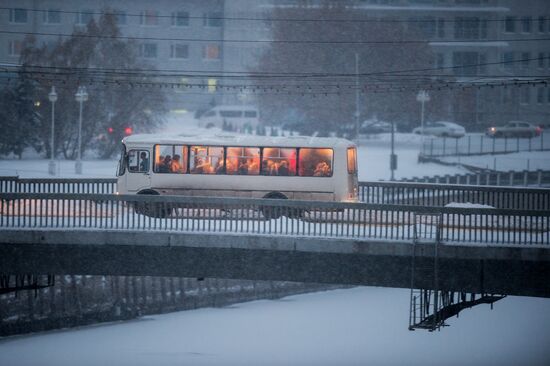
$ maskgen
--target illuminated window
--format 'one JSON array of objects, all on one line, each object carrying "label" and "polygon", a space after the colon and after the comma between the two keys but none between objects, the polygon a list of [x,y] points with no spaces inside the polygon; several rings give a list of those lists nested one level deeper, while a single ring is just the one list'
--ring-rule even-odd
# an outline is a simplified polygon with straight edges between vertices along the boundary
[{"label": "illuminated window", "polygon": [[190,152],[191,153],[190,160],[190,173],[195,174],[224,174],[224,152],[222,147],[196,146],[192,146]]},{"label": "illuminated window", "polygon": [[217,79],[210,78],[207,80],[208,92],[213,93],[216,91],[217,87]]},{"label": "illuminated window", "polygon": [[203,55],[202,55],[204,59],[212,60],[216,60],[220,59],[220,49],[219,45],[215,44],[209,44],[204,46],[203,47]]},{"label": "illuminated window", "polygon": [[187,164],[188,150],[187,146],[179,145],[156,145],[155,150],[154,173],[177,173],[182,174],[187,172]]},{"label": "illuminated window", "polygon": [[296,176],[296,149],[292,148],[263,148],[262,171],[262,175],[285,176]]},{"label": "illuminated window", "polygon": [[134,173],[143,173],[149,171],[150,162],[149,155],[149,151],[145,150],[130,150],[128,153],[128,171]]},{"label": "illuminated window", "polygon": [[227,147],[226,164],[226,173],[232,175],[259,175],[260,169],[260,148],[254,147]]},{"label": "illuminated window", "polygon": [[356,148],[347,148],[347,157],[348,173],[351,174],[355,174],[357,171],[357,161]]},{"label": "illuminated window", "polygon": [[332,172],[333,150],[326,148],[303,148],[299,150],[299,175],[302,176],[328,177],[332,176]]}]

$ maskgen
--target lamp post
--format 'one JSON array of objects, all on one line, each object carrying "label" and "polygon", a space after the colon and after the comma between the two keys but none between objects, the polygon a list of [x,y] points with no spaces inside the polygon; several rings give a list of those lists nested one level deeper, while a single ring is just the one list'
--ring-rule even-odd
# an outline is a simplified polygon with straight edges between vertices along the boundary
[{"label": "lamp post", "polygon": [[75,97],[76,101],[80,103],[79,117],[78,138],[78,142],[77,159],[75,163],[75,174],[82,174],[81,150],[81,140],[82,120],[82,116],[83,102],[88,101],[88,94],[84,86],[80,86],[77,91]]},{"label": "lamp post", "polygon": [[55,90],[55,86],[52,86],[51,91],[48,95],[49,100],[52,104],[51,127],[51,143],[50,141],[51,154],[48,169],[50,175],[55,175],[56,169],[56,165],[54,160],[55,158],[54,132],[55,120],[55,103],[57,100],[58,96]]},{"label": "lamp post", "polygon": [[426,102],[430,101],[430,97],[427,91],[423,90],[420,90],[416,96],[416,100],[421,103],[421,120],[422,150],[424,147],[424,106],[425,102]]}]

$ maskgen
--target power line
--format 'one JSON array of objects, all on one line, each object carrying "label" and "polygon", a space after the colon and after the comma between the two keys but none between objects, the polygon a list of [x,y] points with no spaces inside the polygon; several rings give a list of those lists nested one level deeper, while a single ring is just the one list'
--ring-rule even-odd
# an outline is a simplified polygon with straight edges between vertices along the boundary
[{"label": "power line", "polygon": [[[276,22],[296,22],[319,23],[327,23],[331,22],[338,23],[426,23],[435,23],[436,19],[373,19],[356,19],[352,18],[340,19],[318,19],[267,17],[237,17],[215,16],[208,16],[206,19],[230,21]],[[128,17],[141,17],[147,15],[134,13],[127,13],[123,11],[115,9],[110,9],[106,12],[86,11],[72,11],[62,10],[40,9],[35,9],[18,7],[17,9],[21,9],[31,12],[49,13],[72,14],[76,15],[81,14],[96,16],[95,15],[101,16],[105,14],[111,14],[115,16],[121,15]],[[159,14],[154,15],[155,18],[200,19],[203,20],[205,16],[177,16],[177,10],[172,14],[167,15]],[[494,23],[506,22],[507,18],[499,18],[495,19],[483,19],[483,21]],[[464,21],[461,19],[450,19],[444,18],[445,21],[451,23]],[[0,10],[12,10],[15,8],[4,7],[0,7]],[[369,11],[368,7],[364,9],[353,9],[354,11],[361,10]],[[545,21],[550,18],[546,17],[538,17]],[[530,16],[533,18],[538,16],[538,14],[534,14]],[[455,9],[460,10],[460,6]]]},{"label": "power line", "polygon": [[[288,72],[282,73],[256,72],[230,71],[224,71],[221,75],[211,71],[201,70],[193,70],[153,69],[132,69],[110,68],[93,68],[58,66],[24,65],[15,65],[7,67],[19,68],[24,67],[38,70],[20,70],[16,72],[24,71],[29,72],[42,73],[41,69],[52,70],[65,70],[74,72],[99,73],[143,77],[152,72],[157,77],[187,77],[238,78],[286,78],[290,77],[294,78],[298,77],[307,78],[328,78],[333,77],[344,78],[378,76],[388,76],[403,77],[405,73],[411,73],[475,68],[496,65],[503,65],[529,62],[537,60],[549,60],[550,56],[541,58],[532,58],[517,60],[501,61],[442,67],[420,68],[385,71],[362,73],[357,74],[353,73],[292,73]],[[450,75],[432,74],[413,74],[413,76],[424,76],[428,77],[447,76]],[[502,77],[513,77],[513,75],[499,75]],[[0,72],[11,72],[8,70],[0,70]],[[473,75],[476,76],[484,76],[482,75]],[[230,73],[232,75],[224,75]]]},{"label": "power line", "polygon": [[[131,40],[154,41],[172,41],[195,42],[237,43],[258,43],[281,44],[323,44],[376,45],[391,45],[414,44],[423,44],[435,41],[427,40],[412,40],[390,41],[356,41],[350,40],[334,41],[312,40],[266,40],[224,39],[207,38],[203,39],[189,38],[146,37],[117,36],[103,35],[96,35],[80,33],[67,34],[63,33],[30,32],[26,31],[9,31],[1,30],[0,34],[11,34],[41,36],[64,37],[91,38],[96,39],[118,39]],[[515,42],[550,41],[550,37],[542,37],[538,38],[510,39],[499,39],[455,40],[446,40],[445,43],[462,43],[466,42],[473,43]]]}]

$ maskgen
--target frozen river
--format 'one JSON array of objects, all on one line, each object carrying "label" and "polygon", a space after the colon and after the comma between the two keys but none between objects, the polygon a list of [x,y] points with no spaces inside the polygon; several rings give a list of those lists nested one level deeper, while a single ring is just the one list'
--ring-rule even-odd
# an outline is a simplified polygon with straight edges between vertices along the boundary
[{"label": "frozen river", "polygon": [[116,365],[121,366],[160,365],[546,365],[550,364],[550,299],[508,297],[496,303],[492,311],[487,304],[463,311],[460,316],[446,321],[450,326],[436,332],[408,331],[409,290],[359,287],[345,290],[339,290],[287,297],[280,300],[262,300],[220,308],[209,308],[148,317],[121,323],[111,323],[71,330],[63,330],[0,340],[0,364],[13,366]]}]

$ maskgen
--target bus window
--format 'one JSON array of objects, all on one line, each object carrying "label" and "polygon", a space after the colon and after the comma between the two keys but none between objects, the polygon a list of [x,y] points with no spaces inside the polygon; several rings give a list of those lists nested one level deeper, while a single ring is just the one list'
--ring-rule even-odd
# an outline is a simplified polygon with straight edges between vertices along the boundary
[{"label": "bus window", "polygon": [[348,172],[349,174],[353,174],[357,173],[357,161],[356,148],[352,147],[351,147],[347,149],[347,160]]},{"label": "bus window", "polygon": [[263,148],[262,173],[263,175],[286,176],[296,176],[296,148]]},{"label": "bus window", "polygon": [[187,162],[188,150],[187,146],[179,145],[155,145],[155,155],[154,173],[177,173],[182,174],[187,172]]},{"label": "bus window", "polygon": [[301,148],[299,151],[299,176],[305,176],[328,177],[332,176],[332,172],[333,150],[326,148]]},{"label": "bus window", "polygon": [[223,174],[224,170],[223,158],[224,154],[223,147],[199,146],[192,146],[190,152],[191,152],[190,161],[190,173],[195,174]]},{"label": "bus window", "polygon": [[260,170],[259,162],[260,160],[260,149],[255,147],[227,147],[226,166],[226,173],[232,175],[258,175]]},{"label": "bus window", "polygon": [[130,150],[128,153],[128,171],[133,173],[138,172],[147,172],[149,169],[149,151],[143,150]]},{"label": "bus window", "polygon": [[226,110],[220,110],[219,112],[221,117],[226,118],[238,118],[242,117],[242,111]]},{"label": "bus window", "polygon": [[256,118],[257,116],[257,112],[255,111],[246,111],[245,109],[244,113],[244,117],[247,118]]}]

